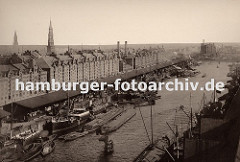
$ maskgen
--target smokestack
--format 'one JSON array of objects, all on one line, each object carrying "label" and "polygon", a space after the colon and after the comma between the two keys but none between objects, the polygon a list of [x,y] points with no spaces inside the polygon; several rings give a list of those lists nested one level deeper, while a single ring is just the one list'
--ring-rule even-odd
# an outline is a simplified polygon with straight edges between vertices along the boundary
[{"label": "smokestack", "polygon": [[117,46],[118,56],[120,56],[120,43],[121,42],[117,41]]},{"label": "smokestack", "polygon": [[125,56],[127,56],[127,41],[125,41]]},{"label": "smokestack", "polygon": [[205,39],[203,39],[203,45],[205,43]]}]

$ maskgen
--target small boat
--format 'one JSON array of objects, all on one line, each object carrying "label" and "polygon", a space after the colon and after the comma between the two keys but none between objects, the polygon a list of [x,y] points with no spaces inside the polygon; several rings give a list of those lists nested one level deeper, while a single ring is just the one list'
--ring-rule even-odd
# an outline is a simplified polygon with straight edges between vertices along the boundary
[{"label": "small boat", "polygon": [[110,141],[108,135],[104,135],[100,137],[99,140],[100,141],[104,142],[105,145],[104,150],[106,154],[110,154],[114,152],[113,142],[111,139]]},{"label": "small boat", "polygon": [[197,64],[200,65],[202,64],[202,61],[198,61]]},{"label": "small boat", "polygon": [[64,137],[67,135],[65,134],[62,135],[57,138],[60,140],[64,140]]},{"label": "small boat", "polygon": [[156,140],[153,144],[149,144],[134,160],[134,162],[138,162],[149,161],[160,161],[165,154],[167,150],[170,146],[170,142],[168,138],[166,137],[164,137],[161,139]]},{"label": "small boat", "polygon": [[26,162],[24,161],[29,161],[34,158],[41,154],[42,150],[42,144],[38,143],[34,143],[30,144],[26,146],[25,145],[24,154],[20,160]]},{"label": "small boat", "polygon": [[8,140],[6,141],[1,143],[3,147],[9,146],[12,145],[13,145],[17,142],[14,140]]},{"label": "small boat", "polygon": [[202,76],[202,78],[206,77],[206,73],[205,72]]},{"label": "small boat", "polygon": [[111,140],[110,140],[106,142],[105,145],[105,153],[108,154],[109,154],[113,153],[114,149],[113,145],[113,141]]},{"label": "small boat", "polygon": [[72,132],[64,136],[64,140],[67,141],[71,141],[84,136],[88,133],[86,132],[81,133],[77,132]]},{"label": "small boat", "polygon": [[54,141],[49,141],[49,142],[44,144],[42,147],[43,147],[41,152],[42,156],[45,156],[51,153],[51,151],[52,153],[55,148],[55,146],[56,146]]},{"label": "small boat", "polygon": [[44,137],[40,137],[34,141],[34,143],[38,143],[42,145],[42,150],[41,154],[44,156],[45,156],[51,153],[54,149],[55,148],[55,144],[54,140],[55,140],[57,136],[56,134],[52,134],[54,135]]},{"label": "small boat", "polygon": [[22,143],[23,146],[26,146],[30,144],[37,138],[38,138],[41,132],[42,131],[29,129],[25,131],[18,134],[17,134],[10,139],[15,140]]}]

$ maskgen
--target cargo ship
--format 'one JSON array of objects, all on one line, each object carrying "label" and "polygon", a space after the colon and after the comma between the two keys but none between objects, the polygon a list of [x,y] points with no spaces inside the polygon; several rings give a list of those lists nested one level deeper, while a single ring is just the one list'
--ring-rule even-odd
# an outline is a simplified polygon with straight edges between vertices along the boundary
[{"label": "cargo ship", "polygon": [[[74,99],[70,104],[69,94],[67,94],[68,98],[67,103],[67,107],[65,107],[64,114],[62,114],[59,112],[57,116],[52,117],[52,119],[50,123],[51,124],[50,127],[51,130],[49,131],[53,134],[60,134],[72,129],[77,128],[81,123],[81,118],[75,116],[75,111],[71,110],[71,106],[73,105],[74,101]],[[69,113],[72,112],[71,114]]]}]

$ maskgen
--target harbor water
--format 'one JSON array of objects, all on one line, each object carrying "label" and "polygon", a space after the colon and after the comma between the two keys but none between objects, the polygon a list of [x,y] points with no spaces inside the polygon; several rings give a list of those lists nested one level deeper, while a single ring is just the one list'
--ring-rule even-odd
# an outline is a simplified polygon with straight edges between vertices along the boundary
[{"label": "harbor water", "polygon": [[[70,162],[128,162],[133,161],[136,156],[150,143],[138,108],[137,109],[137,114],[128,122],[119,129],[109,135],[109,139],[113,140],[114,144],[114,152],[110,155],[104,155],[104,142],[98,141],[99,135],[93,134],[88,135],[70,142],[63,142],[56,139],[56,147],[53,153],[44,158],[40,157],[34,159],[31,161],[61,162],[59,161]],[[175,130],[174,121],[176,108],[182,105],[185,107],[185,111],[190,111],[190,105],[192,104],[193,112],[199,112],[201,105],[201,100],[204,92],[206,94],[207,100],[211,100],[211,96],[213,92],[197,91],[170,91],[163,90],[158,92],[162,99],[157,100],[155,105],[153,107],[153,126],[154,140],[165,135],[171,136],[172,132],[165,122],[168,122],[171,127]],[[225,82],[230,79],[226,76],[229,71],[228,63],[221,62],[218,66],[218,62],[205,62],[196,68],[202,73],[192,78],[189,78],[189,81],[197,82],[201,85],[213,78],[217,81],[221,81]],[[150,122],[150,106],[140,107],[150,137],[151,139]],[[206,72],[206,78],[201,76]],[[190,92],[191,92],[191,104],[190,103]],[[179,78],[179,80],[184,80],[184,78]],[[226,92],[222,92],[223,95]]]}]

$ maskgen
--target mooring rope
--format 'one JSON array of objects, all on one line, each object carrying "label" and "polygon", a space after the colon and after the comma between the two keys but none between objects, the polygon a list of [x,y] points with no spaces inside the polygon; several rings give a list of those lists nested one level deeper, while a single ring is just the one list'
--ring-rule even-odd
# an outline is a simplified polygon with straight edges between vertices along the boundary
[{"label": "mooring rope", "polygon": [[142,119],[144,126],[145,130],[147,134],[147,138],[148,137],[150,144],[151,142],[146,126],[143,118],[141,111],[139,106],[138,108]]}]

